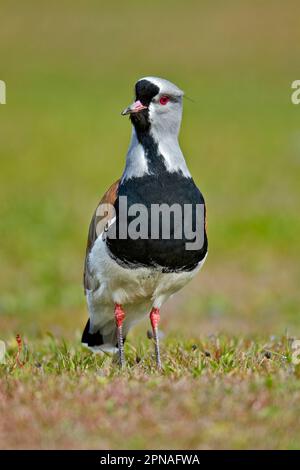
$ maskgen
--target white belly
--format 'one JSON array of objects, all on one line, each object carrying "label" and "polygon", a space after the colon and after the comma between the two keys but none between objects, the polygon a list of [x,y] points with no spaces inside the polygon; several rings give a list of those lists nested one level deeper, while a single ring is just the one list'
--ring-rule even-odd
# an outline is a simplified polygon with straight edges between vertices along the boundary
[{"label": "white belly", "polygon": [[194,277],[201,268],[205,260],[202,260],[194,270],[186,272],[165,273],[159,268],[153,268],[141,267],[133,269],[123,267],[110,257],[105,243],[102,239],[102,237],[98,237],[89,256],[89,268],[92,275],[98,288],[94,293],[95,297],[102,303],[118,303],[124,306],[130,304],[137,303],[145,301],[152,302],[154,307],[160,307],[169,296],[180,289]]},{"label": "white belly", "polygon": [[96,330],[100,326],[105,335],[105,325],[107,325],[107,330],[111,329],[111,323],[109,323],[114,317],[114,304],[119,304],[123,306],[126,315],[124,325],[124,330],[125,334],[130,328],[135,323],[149,313],[152,307],[160,308],[167,299],[191,280],[197,273],[203,264],[205,259],[193,270],[188,272],[164,273],[158,268],[146,268],[142,267],[133,269],[123,267],[110,257],[106,245],[101,236],[99,236],[94,245],[89,256],[88,265],[89,271],[96,289],[92,291],[87,291],[87,299],[90,315],[91,323]]}]

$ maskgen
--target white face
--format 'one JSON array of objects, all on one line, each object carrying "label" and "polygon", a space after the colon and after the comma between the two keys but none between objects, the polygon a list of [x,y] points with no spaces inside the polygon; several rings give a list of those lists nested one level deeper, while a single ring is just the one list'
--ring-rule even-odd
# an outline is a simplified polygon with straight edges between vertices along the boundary
[{"label": "white face", "polygon": [[145,77],[144,80],[147,80],[155,85],[159,88],[159,93],[153,97],[149,105],[149,116],[152,129],[160,134],[165,133],[178,134],[181,122],[182,114],[182,102],[183,92],[174,84],[166,80],[155,77]]},{"label": "white face", "polygon": [[148,172],[148,161],[146,157],[146,153],[157,152],[163,159],[168,172],[180,171],[186,177],[191,178],[178,142],[178,135],[180,128],[182,113],[182,106],[183,92],[174,84],[166,80],[155,77],[143,77],[135,85],[135,101],[122,112],[123,115],[130,115],[130,119],[134,127],[131,144],[127,156],[126,168],[123,178],[130,178],[134,176],[142,176]]}]

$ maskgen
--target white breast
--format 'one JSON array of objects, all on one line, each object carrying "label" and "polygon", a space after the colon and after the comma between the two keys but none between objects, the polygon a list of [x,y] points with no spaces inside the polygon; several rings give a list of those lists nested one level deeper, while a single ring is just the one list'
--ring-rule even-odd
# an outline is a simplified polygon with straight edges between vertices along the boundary
[{"label": "white breast", "polygon": [[88,260],[88,271],[94,282],[95,290],[87,290],[86,294],[92,330],[100,329],[106,343],[112,343],[115,332],[114,313],[114,304],[122,304],[126,314],[123,329],[125,336],[133,325],[149,314],[152,307],[160,308],[167,299],[191,280],[199,271],[205,260],[201,261],[194,271],[173,273],[163,273],[161,269],[149,268],[140,268],[132,269],[123,267],[110,257],[105,241],[99,236],[90,253]]},{"label": "white breast", "polygon": [[99,236],[94,245],[89,256],[89,269],[96,282],[99,287],[95,293],[98,299],[106,303],[118,303],[122,305],[130,304],[143,301],[151,301],[155,307],[160,307],[170,295],[174,293],[181,288],[195,276],[202,266],[205,260],[205,257],[194,270],[186,272],[164,273],[158,268],[151,268],[141,267],[134,269],[124,267],[117,263],[109,254],[105,241]]}]

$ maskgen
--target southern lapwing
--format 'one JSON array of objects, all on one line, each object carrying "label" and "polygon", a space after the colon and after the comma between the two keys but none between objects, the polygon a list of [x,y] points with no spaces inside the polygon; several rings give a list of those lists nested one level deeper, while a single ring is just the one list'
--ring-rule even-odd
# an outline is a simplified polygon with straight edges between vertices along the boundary
[{"label": "southern lapwing", "polygon": [[157,367],[161,367],[158,332],[161,307],[170,296],[180,289],[197,274],[204,262],[207,254],[207,239],[205,227],[205,209],[204,198],[192,178],[179,145],[178,138],[181,122],[183,93],[178,87],[167,80],[155,77],[144,77],[135,84],[135,102],[123,111],[121,115],[129,115],[132,125],[132,136],[126,159],[125,169],[120,179],[113,184],[104,195],[92,218],[89,230],[84,272],[84,285],[89,314],[89,318],[82,337],[82,343],[95,352],[118,352],[120,365],[125,365],[123,343],[130,328],[149,312],[155,346]]}]

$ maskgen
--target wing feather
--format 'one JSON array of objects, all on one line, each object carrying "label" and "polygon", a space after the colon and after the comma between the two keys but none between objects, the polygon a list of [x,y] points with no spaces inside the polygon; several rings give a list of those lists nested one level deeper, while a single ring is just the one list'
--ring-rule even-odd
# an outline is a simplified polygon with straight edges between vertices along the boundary
[{"label": "wing feather", "polygon": [[117,180],[106,192],[99,203],[93,215],[89,228],[86,252],[84,267],[84,272],[83,281],[85,290],[93,290],[94,286],[94,282],[88,267],[88,258],[96,240],[103,231],[105,226],[109,223],[113,216],[113,213],[111,209],[115,202],[117,197],[120,180]]}]

